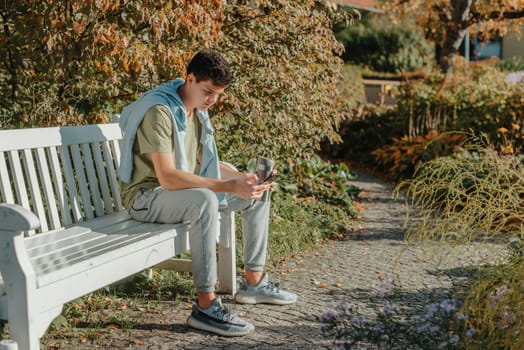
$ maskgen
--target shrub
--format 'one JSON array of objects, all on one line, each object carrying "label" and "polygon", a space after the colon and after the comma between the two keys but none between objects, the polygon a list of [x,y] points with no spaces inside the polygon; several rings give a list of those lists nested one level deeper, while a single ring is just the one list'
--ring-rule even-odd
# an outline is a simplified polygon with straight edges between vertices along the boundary
[{"label": "shrub", "polygon": [[349,107],[337,88],[342,75],[343,62],[336,54],[344,48],[334,39],[331,26],[338,16],[330,4],[311,0],[297,2],[293,1],[265,0],[256,2],[234,1],[228,3],[225,10],[224,34],[219,44],[232,66],[234,80],[228,90],[228,98],[216,111],[215,124],[219,149],[225,159],[239,161],[244,164],[250,158],[263,155],[285,162],[289,157],[296,159],[308,159],[318,149],[321,141],[328,140],[335,143],[340,139],[336,131],[340,122],[349,116]]},{"label": "shrub", "polygon": [[384,146],[376,150],[371,153],[375,158],[380,170],[394,180],[406,179],[411,177],[417,167],[426,162],[441,156],[446,156],[452,154],[456,148],[458,143],[465,135],[455,133],[438,135],[435,131],[431,131],[425,136],[404,136],[401,138],[393,138],[392,144]]},{"label": "shrub", "polygon": [[434,62],[434,50],[426,41],[422,32],[414,26],[403,24],[394,24],[390,21],[384,20],[384,15],[368,15],[363,17],[363,21],[348,27],[340,25],[335,28],[336,37],[344,44],[345,52],[341,55],[345,62],[365,66],[375,71],[397,73],[405,71],[412,71],[428,67]]},{"label": "shrub", "polygon": [[511,72],[524,71],[524,58],[516,56],[509,58],[500,60],[496,65],[498,68],[504,71]]},{"label": "shrub", "polygon": [[[310,249],[323,240],[332,237],[339,236],[347,231],[358,214],[353,205],[353,201],[361,190],[347,182],[354,176],[345,164],[330,164],[316,157],[298,162],[291,162],[279,168],[281,175],[277,181],[277,187],[272,197],[268,254],[268,262],[274,264],[291,255],[306,249]],[[255,163],[254,158],[250,164]],[[238,244],[239,249],[242,244]]]},{"label": "shrub", "polygon": [[[383,171],[392,175],[395,180],[412,176],[412,172],[420,160],[433,159],[425,145],[433,133],[442,134],[455,131],[485,133],[493,140],[501,139],[500,125],[504,126],[508,131],[505,137],[513,138],[516,153],[524,141],[520,129],[524,124],[524,84],[516,84],[505,81],[505,74],[494,67],[482,63],[471,66],[457,66],[455,76],[444,80],[440,74],[429,74],[423,79],[402,83],[396,92],[394,106],[388,109],[368,107],[358,116],[342,124],[340,134],[344,144],[326,147],[326,151],[338,157],[365,162],[369,165],[381,167]],[[454,140],[444,138],[447,150],[452,150]],[[419,151],[399,154],[402,149],[415,148]],[[436,152],[435,156],[448,154]]]},{"label": "shrub", "polygon": [[506,155],[497,153],[493,146],[488,146],[482,139],[474,138],[457,153],[453,155],[434,159],[422,165],[415,173],[413,179],[405,180],[398,185],[397,191],[405,191],[411,202],[421,213],[423,218],[420,224],[407,231],[406,240],[438,239],[448,242],[466,242],[488,236],[492,238],[520,235],[524,224],[524,169],[520,160],[513,155]]},{"label": "shrub", "polygon": [[482,64],[471,66],[465,66],[457,65],[455,74],[451,77],[443,80],[440,74],[430,76],[426,79],[401,85],[396,97],[395,111],[399,119],[403,121],[406,135],[422,135],[432,130],[440,132],[451,131],[467,131],[472,130],[489,134],[494,138],[496,129],[501,125],[507,125],[513,122],[522,121],[524,106],[524,84],[515,84],[506,82],[504,73],[490,65]]}]

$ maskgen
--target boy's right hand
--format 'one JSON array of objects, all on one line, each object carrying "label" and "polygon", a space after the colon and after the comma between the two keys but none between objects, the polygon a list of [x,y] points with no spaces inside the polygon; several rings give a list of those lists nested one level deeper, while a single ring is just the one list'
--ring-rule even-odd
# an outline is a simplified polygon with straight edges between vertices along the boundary
[{"label": "boy's right hand", "polygon": [[258,179],[256,174],[246,174],[246,177],[238,178],[233,180],[233,193],[240,197],[244,199],[260,199],[265,191],[271,187],[269,183],[257,184]]}]

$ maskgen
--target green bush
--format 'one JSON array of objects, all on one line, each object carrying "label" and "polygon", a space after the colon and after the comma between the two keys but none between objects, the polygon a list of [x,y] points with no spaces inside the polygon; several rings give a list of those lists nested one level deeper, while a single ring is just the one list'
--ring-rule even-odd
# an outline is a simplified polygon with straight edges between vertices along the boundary
[{"label": "green bush", "polygon": [[[524,85],[505,82],[506,74],[495,67],[482,63],[465,67],[458,64],[454,76],[445,79],[440,73],[429,74],[423,79],[413,80],[404,83],[396,90],[394,106],[390,108],[366,106],[359,115],[343,123],[339,132],[344,143],[336,145],[326,145],[323,150],[331,156],[365,163],[369,166],[376,167],[398,179],[411,176],[419,162],[431,159],[435,156],[450,154],[426,148],[427,141],[419,141],[433,133],[441,134],[454,131],[467,133],[471,131],[488,135],[490,139],[503,145],[508,142],[504,138],[513,137],[514,153],[522,149],[524,140],[520,130],[524,125]],[[446,140],[446,149],[453,150],[452,140]],[[502,126],[510,131],[505,135],[500,132]],[[405,152],[398,157],[403,148]]]},{"label": "green bush", "polygon": [[498,68],[504,71],[511,72],[524,71],[524,58],[516,56],[509,58],[500,60],[496,65]]},{"label": "green bush", "polygon": [[359,22],[349,27],[340,25],[335,28],[336,38],[344,44],[345,51],[342,55],[343,61],[368,67],[375,71],[396,73],[406,71],[413,71],[426,68],[434,63],[434,50],[425,39],[423,33],[413,25],[395,24],[385,19],[383,15],[367,15]]},{"label": "green bush", "polygon": [[397,116],[404,123],[406,134],[411,135],[422,135],[432,130],[440,132],[449,131],[467,131],[472,130],[489,134],[494,138],[497,129],[501,126],[522,120],[524,107],[524,85],[505,82],[505,73],[489,65],[480,64],[462,69],[458,66],[454,75],[445,79],[440,75],[435,75],[423,80],[402,85],[397,95],[395,108]]},{"label": "green bush", "polygon": [[[358,214],[353,205],[353,201],[361,190],[347,182],[354,176],[345,164],[330,164],[317,157],[295,163],[289,163],[279,169],[281,173],[276,190],[272,195],[272,199],[268,255],[268,263],[275,264],[291,255],[313,247],[325,239],[346,233],[348,229]],[[238,252],[239,258],[241,253],[240,248]],[[239,234],[239,243],[242,239]],[[239,248],[243,245],[237,244]]]}]

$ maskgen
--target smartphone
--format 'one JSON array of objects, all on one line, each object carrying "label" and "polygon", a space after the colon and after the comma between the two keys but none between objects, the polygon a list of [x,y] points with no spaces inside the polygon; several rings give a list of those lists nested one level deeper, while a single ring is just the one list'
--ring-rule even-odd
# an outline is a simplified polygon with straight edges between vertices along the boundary
[{"label": "smartphone", "polygon": [[279,173],[271,173],[268,177],[261,182],[262,183],[266,182],[270,182],[270,183],[275,181],[280,175]]}]

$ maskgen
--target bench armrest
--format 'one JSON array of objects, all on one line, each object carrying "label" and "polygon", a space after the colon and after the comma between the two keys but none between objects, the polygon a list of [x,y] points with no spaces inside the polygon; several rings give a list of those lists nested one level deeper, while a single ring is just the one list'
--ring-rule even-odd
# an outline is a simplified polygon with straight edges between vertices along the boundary
[{"label": "bench armrest", "polygon": [[29,210],[19,205],[14,204],[0,203],[0,231],[7,231],[18,232],[32,230],[36,229],[40,227],[40,223],[38,217],[33,213]]}]

